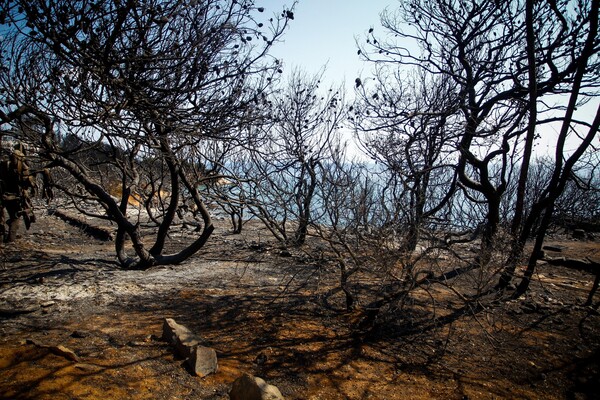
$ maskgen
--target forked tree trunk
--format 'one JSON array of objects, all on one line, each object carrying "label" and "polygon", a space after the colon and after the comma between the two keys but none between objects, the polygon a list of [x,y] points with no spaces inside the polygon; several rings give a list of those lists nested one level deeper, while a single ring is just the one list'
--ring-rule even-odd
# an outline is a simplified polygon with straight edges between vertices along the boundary
[{"label": "forked tree trunk", "polygon": [[[313,198],[317,183],[317,178],[315,169],[316,164],[312,159],[305,165],[305,169],[308,174],[308,182],[303,180],[298,186],[298,191],[297,195],[299,198],[299,207],[298,226],[294,234],[293,243],[294,246],[301,246],[305,243],[308,232],[308,228],[311,222],[311,210]],[[305,192],[303,193],[303,189],[305,186]]]}]

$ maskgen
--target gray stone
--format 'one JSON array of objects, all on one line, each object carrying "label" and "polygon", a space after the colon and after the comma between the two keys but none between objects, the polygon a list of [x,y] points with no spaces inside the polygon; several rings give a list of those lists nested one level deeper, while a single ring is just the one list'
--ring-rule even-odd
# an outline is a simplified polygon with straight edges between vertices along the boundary
[{"label": "gray stone", "polygon": [[557,252],[562,252],[563,247],[562,246],[552,245],[546,245],[542,247],[544,248],[543,249],[548,251]]},{"label": "gray stone", "polygon": [[192,350],[187,362],[194,374],[200,377],[204,377],[210,374],[216,373],[218,369],[218,365],[216,352],[214,349],[202,346],[195,346]]},{"label": "gray stone", "polygon": [[231,400],[283,400],[284,398],[278,388],[272,385],[267,384],[263,379],[248,374],[244,374],[235,380],[232,386],[232,388],[229,394]]},{"label": "gray stone", "polygon": [[163,339],[173,345],[177,351],[182,357],[187,358],[190,356],[193,348],[201,343],[201,339],[196,335],[191,332],[188,328],[175,322],[173,319],[168,318],[164,320],[163,329]]},{"label": "gray stone", "polygon": [[167,341],[173,345],[177,353],[182,357],[186,359],[186,363],[194,374],[200,377],[204,377],[217,371],[218,367],[217,356],[215,350],[201,345],[202,340],[185,326],[178,324],[172,319],[167,318],[164,322],[163,327],[163,339]]}]

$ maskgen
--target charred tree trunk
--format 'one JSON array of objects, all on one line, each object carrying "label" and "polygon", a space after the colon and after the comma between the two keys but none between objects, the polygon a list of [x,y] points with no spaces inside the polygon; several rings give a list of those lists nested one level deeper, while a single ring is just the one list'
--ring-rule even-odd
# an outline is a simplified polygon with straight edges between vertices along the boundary
[{"label": "charred tree trunk", "polygon": [[305,166],[303,166],[301,174],[308,174],[308,178],[301,177],[301,181],[297,190],[297,199],[299,207],[298,226],[294,233],[293,244],[295,246],[300,246],[305,243],[308,231],[308,228],[311,222],[311,211],[314,194],[317,184],[316,168],[317,162],[311,159]]}]

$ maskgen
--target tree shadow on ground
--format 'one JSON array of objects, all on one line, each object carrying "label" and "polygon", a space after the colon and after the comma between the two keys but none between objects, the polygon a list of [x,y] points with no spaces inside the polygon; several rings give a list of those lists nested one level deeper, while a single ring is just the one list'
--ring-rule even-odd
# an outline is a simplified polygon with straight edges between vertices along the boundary
[{"label": "tree shadow on ground", "polygon": [[[248,372],[263,377],[280,387],[289,398],[305,398],[308,387],[328,388],[333,398],[364,398],[382,396],[376,388],[382,386],[382,378],[401,381],[409,375],[418,379],[420,385],[430,382],[451,381],[456,383],[455,394],[460,398],[474,387],[502,397],[520,397],[505,382],[521,385],[543,384],[539,368],[528,364],[542,365],[549,375],[559,370],[553,364],[544,364],[544,352],[532,359],[532,341],[559,313],[534,309],[531,314],[513,316],[524,321],[516,330],[489,333],[490,325],[486,320],[490,313],[502,314],[505,325],[514,322],[504,308],[475,299],[459,307],[437,300],[437,311],[432,314],[432,292],[410,297],[404,307],[390,308],[372,330],[356,335],[356,324],[362,316],[357,312],[342,312],[336,303],[343,304],[342,294],[329,290],[337,283],[335,270],[318,265],[308,265],[289,258],[274,258],[268,262],[231,264],[236,271],[212,272],[204,278],[199,268],[199,277],[190,276],[190,281],[163,291],[119,294],[108,306],[108,311],[91,308],[73,316],[54,317],[45,325],[46,329],[68,329],[61,326],[94,326],[93,312],[102,313],[105,331],[112,331],[109,347],[116,341],[123,352],[139,352],[126,347],[127,342],[139,340],[140,335],[159,334],[163,318],[173,318],[202,337],[208,346],[215,348],[224,366],[230,366],[229,375],[220,373],[220,379],[232,379],[237,373]],[[40,252],[14,263],[8,271],[0,270],[0,281],[6,283],[18,278],[25,284],[41,279],[67,280],[100,271],[111,271],[110,278],[118,282],[120,269],[117,264],[91,257],[57,256]],[[595,388],[591,383],[576,383],[578,374],[594,377],[595,366],[588,356],[577,359],[569,354],[564,365],[579,365],[571,375],[571,393],[588,393]],[[493,388],[488,386],[488,373],[501,375]],[[252,252],[240,251],[234,255],[241,260]],[[127,369],[126,363],[115,362],[115,368]],[[361,290],[377,290],[365,283]],[[220,382],[220,392],[231,382]],[[145,276],[141,272],[132,282]],[[474,347],[484,344],[484,350]],[[182,368],[178,362],[172,368]]]}]

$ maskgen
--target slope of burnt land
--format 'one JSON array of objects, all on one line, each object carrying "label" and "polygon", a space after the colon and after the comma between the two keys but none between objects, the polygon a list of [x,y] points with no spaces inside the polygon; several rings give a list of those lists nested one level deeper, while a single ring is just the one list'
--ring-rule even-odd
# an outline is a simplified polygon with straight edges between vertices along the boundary
[{"label": "slope of burnt land", "polygon": [[[357,313],[341,311],[342,297],[336,287],[339,272],[334,265],[318,262],[299,250],[283,250],[259,224],[247,224],[242,235],[231,235],[226,221],[218,221],[214,236],[200,253],[184,264],[141,271],[123,271],[116,261],[112,242],[95,239],[79,227],[51,215],[38,215],[38,222],[14,244],[2,246],[0,258],[0,398],[28,399],[95,398],[176,399],[227,399],[232,381],[245,371],[277,385],[287,399],[524,398],[598,398],[600,377],[600,318],[594,309],[583,305],[593,281],[591,273],[541,263],[529,293],[522,298],[504,303],[482,302],[466,309],[451,291],[439,285],[412,293],[410,306],[389,315],[379,329],[366,336],[356,336]],[[163,318],[173,318],[201,336],[207,345],[217,349],[219,372],[203,379],[193,376],[160,335]],[[571,240],[563,237],[550,240],[565,257],[599,256],[599,242]],[[171,236],[171,247],[194,236],[193,230],[180,229]],[[467,273],[451,288],[457,292],[473,283]],[[112,229],[101,221],[88,220],[89,225],[108,230]],[[55,349],[70,350],[77,358]]]}]

